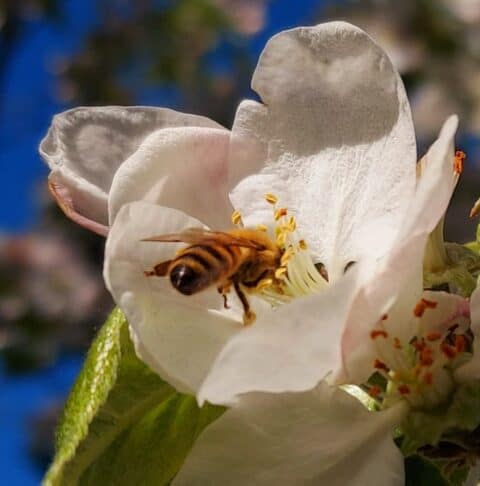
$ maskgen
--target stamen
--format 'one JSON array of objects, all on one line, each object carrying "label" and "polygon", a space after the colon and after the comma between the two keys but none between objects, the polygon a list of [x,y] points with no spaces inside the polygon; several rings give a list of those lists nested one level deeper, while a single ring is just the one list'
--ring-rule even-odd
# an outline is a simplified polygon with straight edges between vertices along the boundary
[{"label": "stamen", "polygon": [[424,374],[423,379],[424,383],[431,385],[433,382],[433,374],[429,371]]},{"label": "stamen", "polygon": [[260,224],[256,226],[256,228],[258,231],[267,232],[268,229],[266,225]]},{"label": "stamen", "polygon": [[426,339],[429,341],[435,341],[439,340],[442,336],[441,332],[433,331],[431,332],[430,332],[426,335]]},{"label": "stamen", "polygon": [[456,348],[446,343],[442,343],[442,345],[440,347],[441,350],[444,355],[450,360],[454,358],[457,354]]},{"label": "stamen", "polygon": [[430,347],[426,347],[421,351],[420,356],[420,363],[424,366],[431,366],[433,363],[433,351]]},{"label": "stamen", "polygon": [[298,244],[299,248],[302,250],[307,250],[308,246],[307,248],[307,242],[306,244],[305,240],[301,239]]},{"label": "stamen", "polygon": [[265,199],[268,203],[272,204],[276,204],[278,201],[278,197],[271,193],[267,193],[266,195],[265,193]]},{"label": "stamen", "polygon": [[408,385],[404,384],[400,384],[397,389],[401,395],[407,395],[411,393],[411,391]]},{"label": "stamen", "polygon": [[285,208],[277,208],[274,213],[274,217],[275,221],[277,221],[284,216],[288,215],[287,214],[287,209]]},{"label": "stamen", "polygon": [[370,334],[371,339],[373,340],[379,337],[382,337],[386,339],[388,337],[388,333],[386,331],[382,330],[372,330]]},{"label": "stamen", "polygon": [[272,286],[273,282],[274,281],[270,278],[265,278],[261,280],[260,280],[257,285],[256,288],[257,291],[262,291],[262,290]]},{"label": "stamen", "polygon": [[383,314],[381,318],[382,321],[384,321],[388,319],[388,314]]},{"label": "stamen", "polygon": [[282,232],[277,236],[276,241],[277,246],[282,247],[285,245],[286,241],[286,236],[287,236],[285,232]]},{"label": "stamen", "polygon": [[286,275],[287,271],[287,268],[285,267],[279,267],[275,272],[275,278],[279,280],[283,279]]},{"label": "stamen", "polygon": [[231,217],[231,220],[234,225],[238,225],[242,223],[242,218],[241,213],[237,210],[235,211],[234,211]]},{"label": "stamen", "polygon": [[294,217],[292,216],[288,219],[287,228],[290,232],[294,232],[296,229],[296,221]]},{"label": "stamen", "polygon": [[399,339],[400,338],[395,337],[393,341],[394,341],[394,347],[397,349],[402,349],[402,345]]},{"label": "stamen", "polygon": [[382,370],[387,372],[390,371],[387,365],[383,362],[378,359],[375,359],[374,362],[374,368],[378,370]]},{"label": "stamen", "polygon": [[423,298],[416,304],[413,313],[415,317],[422,317],[426,309],[432,309],[437,307],[437,302],[428,300]]},{"label": "stamen", "polygon": [[382,391],[380,387],[375,385],[373,385],[369,388],[368,393],[372,398],[376,398],[381,392]]},{"label": "stamen", "polygon": [[464,165],[464,161],[466,157],[466,154],[462,151],[458,150],[455,154],[454,165],[454,172],[457,174],[461,174],[463,171]]},{"label": "stamen", "polygon": [[466,339],[464,335],[456,335],[455,338],[455,348],[457,352],[457,353],[461,353],[465,351],[466,347]]}]

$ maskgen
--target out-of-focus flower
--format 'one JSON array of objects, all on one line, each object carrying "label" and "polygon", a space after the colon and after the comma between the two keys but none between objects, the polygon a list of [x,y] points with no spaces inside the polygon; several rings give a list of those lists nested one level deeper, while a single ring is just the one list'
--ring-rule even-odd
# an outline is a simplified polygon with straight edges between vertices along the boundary
[{"label": "out-of-focus flower", "polygon": [[475,24],[480,22],[480,0],[442,0],[443,5],[447,7],[458,19],[467,24]]},{"label": "out-of-focus flower", "polygon": [[0,266],[2,277],[2,294],[0,298],[0,317],[2,321],[2,328],[0,336],[0,349],[6,353],[8,365],[16,369],[25,369],[50,362],[54,359],[60,349],[84,349],[92,333],[92,325],[108,308],[110,301],[97,272],[94,271],[94,265],[83,256],[80,247],[74,242],[57,231],[50,234],[31,234],[23,236],[2,237],[0,241]]},{"label": "out-of-focus flower", "polygon": [[267,0],[214,0],[214,3],[220,7],[232,20],[236,28],[241,32],[247,35],[251,35],[262,29],[265,21],[265,12]]}]

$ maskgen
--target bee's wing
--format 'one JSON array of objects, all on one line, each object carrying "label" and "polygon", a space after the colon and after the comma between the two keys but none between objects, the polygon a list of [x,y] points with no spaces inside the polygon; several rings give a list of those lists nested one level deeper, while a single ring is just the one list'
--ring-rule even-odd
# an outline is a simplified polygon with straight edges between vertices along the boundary
[{"label": "bee's wing", "polygon": [[181,242],[193,245],[200,244],[222,244],[234,246],[238,246],[260,250],[264,249],[263,245],[250,239],[234,236],[226,232],[212,231],[200,228],[190,228],[180,233],[158,235],[142,239],[141,241],[148,242]]}]

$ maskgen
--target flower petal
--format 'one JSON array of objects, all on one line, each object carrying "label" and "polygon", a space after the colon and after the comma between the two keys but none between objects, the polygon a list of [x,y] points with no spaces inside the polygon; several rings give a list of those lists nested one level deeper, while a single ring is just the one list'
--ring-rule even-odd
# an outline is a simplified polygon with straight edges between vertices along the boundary
[{"label": "flower petal", "polygon": [[[339,345],[343,322],[351,308],[351,299],[355,296],[361,277],[361,266],[351,268],[344,278],[320,293],[306,298],[300,298],[275,310],[258,314],[254,325],[242,330],[229,341],[219,355],[211,371],[197,395],[199,401],[207,400],[213,403],[230,404],[241,394],[252,391],[282,392],[287,391],[301,391],[313,388],[330,372],[338,367],[340,362],[340,349]],[[355,308],[352,312],[361,312],[362,308]]]},{"label": "flower petal", "polygon": [[250,394],[245,396],[221,417],[206,428],[195,444],[180,472],[173,482],[173,486],[215,484],[242,485],[247,484],[264,485],[323,484],[327,485],[386,486],[404,484],[403,457],[393,442],[391,434],[394,426],[399,423],[405,411],[404,405],[382,412],[368,412],[357,400],[340,390],[322,384],[313,390],[303,393],[275,394]]},{"label": "flower petal", "polygon": [[233,210],[228,199],[227,190],[227,162],[230,136],[230,132],[223,129],[203,127],[163,128],[150,134],[142,143],[136,152],[123,163],[114,176],[109,199],[109,218],[111,223],[122,205],[137,200],[147,200],[163,206],[175,208],[187,213],[216,229],[224,229],[231,225],[230,218]]},{"label": "flower petal", "polygon": [[[349,319],[346,323],[342,341],[343,370],[337,379],[361,384],[368,377],[369,371],[366,363],[372,363],[375,356],[375,349],[371,343],[370,332],[383,314],[393,312],[389,325],[398,330],[404,325],[410,322],[409,318],[416,301],[421,297],[421,273],[424,251],[428,237],[445,213],[456,183],[457,176],[453,171],[454,153],[454,137],[458,123],[457,117],[453,116],[446,121],[437,140],[431,147],[425,157],[426,162],[415,193],[394,245],[384,259],[380,262],[369,283],[363,287],[354,304],[363,308],[365,314],[363,319]],[[395,310],[397,299],[399,307]]]},{"label": "flower petal", "polygon": [[126,315],[138,355],[164,379],[181,391],[195,393],[218,353],[228,338],[242,327],[239,321],[235,321],[216,311],[222,304],[222,299],[214,290],[187,297],[174,290],[168,278],[146,277],[144,271],[161,262],[172,258],[179,245],[171,243],[143,242],[139,240],[156,235],[181,231],[189,227],[202,227],[201,223],[179,211],[142,202],[136,202],[122,207],[114,222],[107,239],[104,274],[106,283],[116,302]]},{"label": "flower petal", "polygon": [[331,277],[341,275],[346,264],[372,254],[381,255],[390,243],[414,191],[416,154],[414,133],[408,103],[401,80],[386,55],[365,32],[347,23],[333,22],[310,28],[298,28],[275,35],[266,46],[254,75],[252,85],[266,105],[250,102],[240,104],[233,127],[230,169],[231,198],[234,206],[242,212],[246,225],[267,221],[269,208],[263,201],[263,194],[268,191],[279,196],[281,205],[287,207],[298,219],[298,227],[314,252],[317,259],[325,264]]},{"label": "flower petal", "polygon": [[69,110],[54,117],[52,124],[46,136],[41,143],[39,150],[42,157],[47,163],[55,176],[55,183],[67,191],[72,201],[70,205],[76,209],[73,213],[103,225],[108,224],[107,207],[107,197],[114,174],[119,166],[135,151],[148,134],[163,127],[186,126],[200,126],[221,128],[218,124],[206,118],[177,112],[168,109],[143,107],[112,107],[82,107]]}]

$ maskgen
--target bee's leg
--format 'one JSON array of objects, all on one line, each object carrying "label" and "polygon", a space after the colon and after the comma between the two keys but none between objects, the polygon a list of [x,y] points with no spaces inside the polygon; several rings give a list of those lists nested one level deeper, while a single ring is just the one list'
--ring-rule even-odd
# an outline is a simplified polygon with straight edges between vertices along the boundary
[{"label": "bee's leg", "polygon": [[248,300],[246,296],[240,287],[239,282],[234,282],[234,287],[235,291],[241,302],[244,310],[243,319],[244,325],[247,326],[251,324],[255,321],[256,317],[255,313],[251,309]]},{"label": "bee's leg", "polygon": [[168,260],[158,264],[154,266],[152,270],[150,271],[144,271],[144,275],[150,277],[150,276],[154,276],[163,277],[167,275],[172,260]]},{"label": "bee's leg", "polygon": [[230,305],[229,307],[228,302],[227,294],[229,293],[231,285],[231,282],[227,282],[222,284],[217,288],[218,292],[222,295],[224,303],[224,308],[226,309],[230,309]]}]

